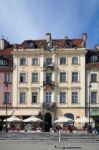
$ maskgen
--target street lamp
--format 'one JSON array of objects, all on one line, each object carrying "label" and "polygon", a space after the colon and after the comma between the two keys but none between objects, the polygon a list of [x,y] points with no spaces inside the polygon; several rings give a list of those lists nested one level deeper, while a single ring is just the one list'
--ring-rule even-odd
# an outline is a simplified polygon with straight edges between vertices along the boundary
[{"label": "street lamp", "polygon": [[43,114],[42,112],[43,118],[42,130],[44,131],[45,122],[44,124],[45,120],[44,111],[44,101],[43,103],[43,108],[42,106],[43,110],[43,112],[42,110]]},{"label": "street lamp", "polygon": [[[6,125],[5,123],[6,132],[8,132],[8,128],[7,115],[7,110],[8,98],[6,94],[5,104],[6,102]],[[5,82],[6,90],[8,89],[8,82],[7,81]]]},{"label": "street lamp", "polygon": [[89,127],[90,125],[90,104],[91,102],[90,103],[91,99],[91,93],[90,88],[92,87],[91,84],[91,80],[89,83]]},{"label": "street lamp", "polygon": [[6,101],[6,132],[8,132],[8,128],[7,117],[7,99]]}]

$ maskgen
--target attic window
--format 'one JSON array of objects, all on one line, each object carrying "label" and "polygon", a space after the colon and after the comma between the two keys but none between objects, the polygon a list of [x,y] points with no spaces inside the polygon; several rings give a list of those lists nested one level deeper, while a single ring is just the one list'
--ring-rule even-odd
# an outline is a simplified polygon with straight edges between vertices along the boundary
[{"label": "attic window", "polygon": [[95,55],[94,55],[90,57],[90,61],[93,62],[98,62],[99,61],[99,57]]},{"label": "attic window", "polygon": [[30,48],[34,48],[34,44],[33,41],[29,41],[27,42],[28,44],[29,49]]},{"label": "attic window", "polygon": [[73,48],[73,45],[72,40],[68,39],[66,40],[65,41],[65,47],[68,48]]}]

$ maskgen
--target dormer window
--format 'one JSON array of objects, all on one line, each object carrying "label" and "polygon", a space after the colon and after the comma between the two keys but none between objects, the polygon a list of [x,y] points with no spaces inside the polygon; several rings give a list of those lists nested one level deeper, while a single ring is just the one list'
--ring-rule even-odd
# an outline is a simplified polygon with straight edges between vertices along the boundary
[{"label": "dormer window", "polygon": [[65,47],[68,48],[73,48],[73,45],[72,40],[68,39],[66,40],[65,41]]},{"label": "dormer window", "polygon": [[28,44],[29,49],[30,48],[34,48],[34,44],[33,41],[29,41],[27,42]]},{"label": "dormer window", "polygon": [[98,61],[98,56],[94,55],[90,57],[90,61],[93,62],[98,62],[99,60]]}]

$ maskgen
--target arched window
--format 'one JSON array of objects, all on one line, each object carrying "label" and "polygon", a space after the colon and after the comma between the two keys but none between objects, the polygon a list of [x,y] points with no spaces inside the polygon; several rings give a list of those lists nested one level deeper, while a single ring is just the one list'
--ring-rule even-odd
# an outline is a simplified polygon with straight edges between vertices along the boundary
[{"label": "arched window", "polygon": [[26,58],[21,58],[20,60],[20,64],[21,66],[25,66],[26,64]]}]

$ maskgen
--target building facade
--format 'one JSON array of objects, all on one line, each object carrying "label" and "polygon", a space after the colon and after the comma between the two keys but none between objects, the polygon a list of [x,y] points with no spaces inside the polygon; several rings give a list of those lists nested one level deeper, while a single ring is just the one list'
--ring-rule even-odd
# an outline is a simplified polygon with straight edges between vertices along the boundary
[{"label": "building facade", "polygon": [[[3,120],[7,114],[8,115],[11,115],[13,111],[12,112],[12,107],[13,91],[12,81],[13,75],[13,58],[12,54],[13,46],[6,41],[5,39],[1,39],[0,42],[0,118]],[[7,113],[8,111],[8,114]]]},{"label": "building facade", "polygon": [[99,47],[97,47],[94,49],[88,50],[86,57],[86,115],[90,117],[93,117],[94,120],[99,123]]},{"label": "building facade", "polygon": [[51,34],[47,32],[46,36],[46,40],[29,40],[25,41],[20,45],[18,44],[14,46],[13,55],[13,102],[14,114],[20,116],[24,118],[31,115],[40,115],[44,121],[44,126],[43,124],[44,129],[48,131],[52,125],[54,120],[58,117],[63,115],[75,118],[82,116],[85,116],[85,68],[86,46],[86,34],[83,34],[82,39],[69,39],[66,37],[63,39],[52,39]]}]

